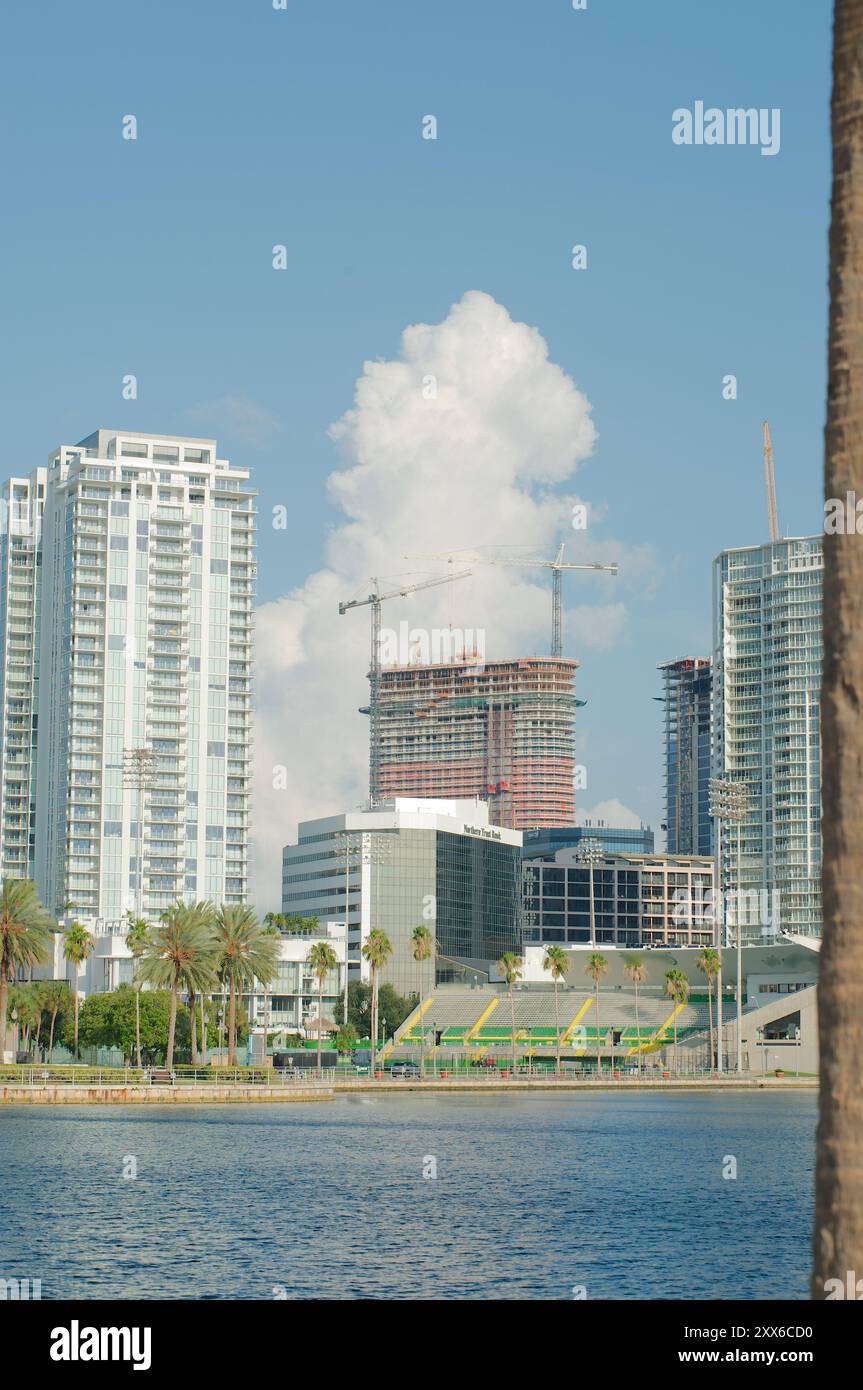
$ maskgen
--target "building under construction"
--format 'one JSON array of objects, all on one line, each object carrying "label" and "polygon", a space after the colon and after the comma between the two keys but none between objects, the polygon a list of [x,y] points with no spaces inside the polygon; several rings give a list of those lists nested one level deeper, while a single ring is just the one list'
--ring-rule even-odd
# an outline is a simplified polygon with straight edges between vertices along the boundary
[{"label": "building under construction", "polygon": [[709,855],[712,851],[712,831],[709,803],[709,784],[711,768],[711,664],[709,658],[685,658],[658,664],[663,676],[665,792],[665,818],[668,854]]},{"label": "building under construction", "polygon": [[377,747],[372,722],[372,773],[381,797],[478,798],[489,803],[491,824],[516,829],[574,824],[575,814],[575,710],[580,703],[575,696],[577,661],[555,657],[534,657],[478,664],[467,660],[442,664],[393,667],[380,672]]}]

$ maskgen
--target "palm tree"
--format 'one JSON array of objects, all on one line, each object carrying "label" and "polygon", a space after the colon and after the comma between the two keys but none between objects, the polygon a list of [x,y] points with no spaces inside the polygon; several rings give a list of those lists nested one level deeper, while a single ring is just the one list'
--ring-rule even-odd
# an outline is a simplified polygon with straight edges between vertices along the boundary
[{"label": "palm tree", "polygon": [[38,1048],[38,1034],[41,1021],[41,1008],[34,985],[29,982],[10,988],[8,998],[8,1009],[10,1014],[14,1012],[20,1036],[20,1048],[22,1052],[29,1054],[32,1034]]},{"label": "palm tree", "polygon": [[371,966],[372,985],[371,1006],[371,1029],[370,1070],[373,1077],[375,1072],[375,1059],[378,1019],[378,1001],[380,972],[389,959],[393,952],[392,944],[381,928],[372,928],[362,948],[362,954]]},{"label": "palm tree", "polygon": [[78,1026],[79,1008],[78,975],[80,967],[91,955],[95,947],[95,939],[80,923],[74,922],[65,930],[63,952],[65,960],[72,965],[72,988],[74,1015],[74,1055],[78,1059]]},{"label": "palm tree", "polygon": [[705,974],[707,983],[709,1014],[710,1062],[710,1071],[714,1069],[715,1062],[713,1012],[713,1000],[712,987],[719,965],[719,952],[714,948],[704,947],[697,960],[697,968]]},{"label": "palm tree", "polygon": [[[420,1010],[422,1012],[423,998],[423,963],[433,955],[435,944],[433,934],[427,926],[419,925],[414,930],[411,937],[413,956],[418,966],[418,994]],[[420,1076],[424,1075],[424,1048],[425,1032],[421,1013],[420,1020]]]},{"label": "palm tree", "polygon": [[586,973],[593,980],[596,1022],[597,1044],[597,1073],[601,1077],[602,1067],[602,1043],[599,1010],[599,982],[608,970],[608,960],[601,953],[593,952],[588,957],[586,968]]},{"label": "palm tree", "polygon": [[70,1001],[69,985],[64,981],[53,980],[42,982],[37,986],[42,1009],[50,1018],[48,1047],[46,1061],[50,1063],[53,1050],[54,1035],[57,1016],[67,1008]]},{"label": "palm tree", "polygon": [[172,1070],[178,1002],[181,987],[199,989],[212,988],[216,977],[216,949],[208,904],[188,906],[178,903],[165,911],[159,925],[153,929],[139,965],[140,980],[156,987],[170,989],[171,997],[165,1064],[167,1069]]},{"label": "palm tree", "polygon": [[251,986],[256,978],[266,987],[276,973],[279,956],[279,941],[262,926],[253,910],[247,907],[222,905],[216,913],[214,925],[219,978],[229,987],[228,1028],[228,1065],[237,1066],[236,1041],[236,1020],[237,996],[247,984]]},{"label": "palm tree", "polygon": [[51,935],[55,925],[41,904],[34,884],[30,881],[6,878],[0,889],[0,1060],[4,1060],[7,1038],[8,987],[18,968],[45,964],[50,960],[52,949]]},{"label": "palm tree", "polygon": [[[823,817],[823,935],[818,992],[820,1063],[812,1296],[824,1300],[827,1280],[847,1281],[847,1271],[863,1272],[863,1128],[861,1124],[860,1020],[863,1015],[863,922],[859,907],[860,866],[863,861],[863,771],[859,707],[863,690],[863,582],[859,536],[850,533],[824,536],[824,606],[825,644],[821,709],[822,799],[829,812]],[[859,429],[863,368],[859,287],[863,273],[863,219],[860,212],[861,172],[859,153],[863,126],[863,75],[860,68],[863,16],[860,0],[836,0],[834,16],[832,122],[833,164],[827,414],[825,436],[825,497],[831,500],[863,495]]]},{"label": "palm tree", "polygon": [[512,1063],[513,1076],[515,1075],[516,1065],[516,1036],[513,986],[522,976],[521,968],[523,959],[514,952],[505,952],[498,961],[498,968],[504,976],[507,984],[509,998],[511,1019]]},{"label": "palm tree", "polygon": [[332,947],[326,942],[315,942],[310,949],[306,962],[316,976],[318,983],[318,1018],[317,1041],[317,1075],[319,1079],[322,1075],[321,1060],[323,1011],[323,988],[327,975],[337,968],[338,962]]},{"label": "palm tree", "polygon": [[543,958],[543,969],[550,972],[554,987],[554,997],[556,1028],[556,1072],[559,1076],[561,1069],[561,1043],[558,988],[560,980],[565,979],[570,963],[570,958],[567,952],[559,945],[548,945]]},{"label": "palm tree", "polygon": [[647,970],[642,957],[636,954],[631,954],[624,957],[623,964],[624,972],[633,984],[635,991],[635,1004],[638,1056],[638,1071],[641,1072],[642,1068],[641,1035],[639,1009],[639,988],[647,979]]},{"label": "palm tree", "polygon": [[[674,1001],[676,1006],[686,1003],[689,993],[689,982],[683,971],[678,968],[673,968],[665,972],[666,992]],[[677,1006],[674,1012],[673,1022],[675,1071],[677,1068]]]},{"label": "palm tree", "polygon": [[135,991],[136,1064],[139,1069],[142,1065],[140,1030],[140,993],[141,983],[137,977],[137,966],[150,944],[150,926],[143,918],[136,918],[131,911],[127,914],[128,924],[126,936],[126,944],[133,958],[133,983]]}]

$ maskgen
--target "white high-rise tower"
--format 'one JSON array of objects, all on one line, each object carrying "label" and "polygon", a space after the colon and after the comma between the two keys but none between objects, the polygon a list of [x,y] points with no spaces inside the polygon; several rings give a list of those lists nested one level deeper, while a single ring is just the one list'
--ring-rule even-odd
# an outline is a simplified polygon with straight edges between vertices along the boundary
[{"label": "white high-rise tower", "polygon": [[117,922],[131,909],[150,918],[179,898],[241,904],[246,898],[254,565],[254,495],[247,472],[217,458],[215,441],[100,429],[77,445],[58,448],[47,468],[42,532],[35,872],[42,900],[55,913],[71,901],[80,920]]},{"label": "white high-rise tower", "polygon": [[[821,854],[820,724],[823,558],[821,537],[782,540],[722,552],[714,562],[713,609],[714,646],[712,672],[714,777],[747,783],[750,808],[741,832],[741,878],[743,891],[767,893],[771,904],[769,928],[810,935],[819,935],[822,923],[820,884]],[[729,822],[722,832],[722,884],[727,891],[737,889],[737,829]],[[774,921],[773,894],[778,894],[779,921]],[[742,933],[746,938],[763,934],[758,926]]]}]

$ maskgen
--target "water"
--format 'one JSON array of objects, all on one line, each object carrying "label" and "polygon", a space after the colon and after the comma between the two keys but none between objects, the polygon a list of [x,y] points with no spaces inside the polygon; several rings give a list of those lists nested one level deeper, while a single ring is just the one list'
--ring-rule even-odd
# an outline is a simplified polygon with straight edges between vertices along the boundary
[{"label": "water", "polygon": [[[270,1299],[279,1285],[292,1297],[360,1297],[569,1299],[580,1284],[589,1298],[807,1298],[814,1158],[815,1092],[744,1094],[467,1096],[341,1096],[331,1103],[182,1108],[0,1108],[0,1277],[41,1278],[43,1298]],[[725,1155],[737,1159],[737,1180],[721,1177]],[[121,1176],[128,1155],[138,1163],[134,1181]],[[436,1160],[437,1178],[423,1179],[423,1165]]]}]

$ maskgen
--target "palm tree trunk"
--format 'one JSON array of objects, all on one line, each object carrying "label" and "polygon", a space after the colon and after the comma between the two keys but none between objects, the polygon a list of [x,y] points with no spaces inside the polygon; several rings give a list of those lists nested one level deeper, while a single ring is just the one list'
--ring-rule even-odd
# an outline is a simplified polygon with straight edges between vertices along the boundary
[{"label": "palm tree trunk", "polygon": [[516,1034],[514,1010],[514,998],[511,984],[509,987],[509,994],[511,1013],[512,1058],[512,1073],[515,1077],[516,1063]]},{"label": "palm tree trunk", "polygon": [[319,1002],[318,1019],[317,1058],[317,1076],[319,1080],[322,1074],[321,1057],[322,1031],[322,1010],[323,988],[323,978],[319,973],[318,1004]]},{"label": "palm tree trunk", "polygon": [[602,1073],[602,1042],[600,1024],[598,979],[595,983],[595,1002],[596,1020],[597,1042],[597,1073],[600,1080]]},{"label": "palm tree trunk", "polygon": [[419,1024],[420,1030],[420,1076],[423,1077],[424,1073],[424,1018],[422,1010],[423,1008],[423,962],[419,961],[418,967],[419,1004],[420,1010]]},{"label": "palm tree trunk", "polygon": [[47,1061],[49,1063],[51,1062],[53,1051],[56,1015],[57,1011],[53,1011],[51,1015]]},{"label": "palm tree trunk", "polygon": [[190,988],[189,993],[190,1029],[190,1047],[191,1063],[193,1067],[197,1067],[197,1028],[195,1008],[196,998],[195,991]]},{"label": "palm tree trunk", "polygon": [[5,1056],[7,1037],[8,982],[7,972],[4,967],[0,972],[0,1060],[5,1060]]},{"label": "palm tree trunk", "polygon": [[76,975],[73,990],[74,1020],[74,1054],[76,1059],[80,1060],[79,1056],[78,1041],[78,1029],[79,1019],[78,1002],[77,975]]},{"label": "palm tree trunk", "polygon": [[178,983],[175,979],[172,985],[166,1053],[166,1069],[171,1070],[173,1066],[173,1059],[177,1006]]},{"label": "palm tree trunk", "polygon": [[555,1015],[556,1025],[556,1073],[559,1077],[561,1069],[561,1042],[559,1012],[558,982],[555,978],[554,983]]},{"label": "palm tree trunk", "polygon": [[[812,1296],[823,1300],[826,1280],[838,1279],[844,1290],[849,1270],[863,1276],[863,1139],[860,1058],[863,1041],[863,885],[859,871],[863,858],[863,766],[859,707],[863,693],[863,559],[859,534],[825,536],[824,553],[824,623],[825,643],[822,698],[823,804],[830,812],[823,817],[823,935],[818,992],[820,1071]],[[830,240],[830,305],[827,419],[825,435],[825,494],[828,499],[863,495],[863,463],[859,445],[863,428],[863,300],[863,6],[859,0],[835,0],[832,113],[833,177]]]},{"label": "palm tree trunk", "polygon": [[230,982],[229,991],[228,1022],[228,1065],[237,1067],[236,1047],[236,994],[235,981],[232,975]]},{"label": "palm tree trunk", "polygon": [[639,1075],[642,1071],[641,1035],[639,1011],[639,995],[638,982],[636,979],[635,984],[635,1003],[638,1055],[638,1060],[637,1065]]},{"label": "palm tree trunk", "polygon": [[135,1013],[136,1035],[136,1063],[139,1070],[142,1066],[141,1051],[140,1010],[140,985],[135,985]]},{"label": "palm tree trunk", "polygon": [[714,1066],[714,1039],[713,1014],[712,980],[708,979],[709,1028],[709,1039],[710,1061],[709,1070],[713,1072]]},{"label": "palm tree trunk", "polygon": [[377,1028],[377,968],[372,965],[372,985],[370,1031],[371,1031],[370,1046],[371,1075],[374,1079],[376,1056]]}]

